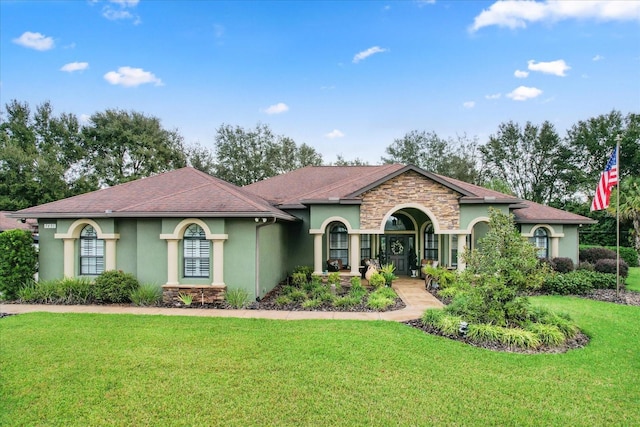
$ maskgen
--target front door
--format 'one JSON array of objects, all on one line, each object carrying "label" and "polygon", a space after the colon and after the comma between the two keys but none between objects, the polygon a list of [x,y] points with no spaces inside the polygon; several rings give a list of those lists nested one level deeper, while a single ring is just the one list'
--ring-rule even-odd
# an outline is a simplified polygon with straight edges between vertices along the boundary
[{"label": "front door", "polygon": [[390,235],[387,240],[388,244],[387,252],[389,255],[389,262],[393,264],[396,268],[395,273],[397,275],[409,275],[408,266],[408,253],[409,251],[408,236],[402,235]]}]

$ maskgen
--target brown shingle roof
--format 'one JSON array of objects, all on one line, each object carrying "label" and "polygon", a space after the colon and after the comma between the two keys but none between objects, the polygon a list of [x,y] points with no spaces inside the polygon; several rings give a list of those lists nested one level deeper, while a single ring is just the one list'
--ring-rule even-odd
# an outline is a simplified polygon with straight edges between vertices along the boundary
[{"label": "brown shingle roof", "polygon": [[274,207],[263,199],[234,185],[188,167],[142,179],[30,208],[19,211],[17,214],[35,218],[48,218],[90,216],[147,217],[151,216],[164,217],[200,216],[204,217],[227,216],[247,217],[256,216],[274,217],[289,220],[295,220],[292,216]]},{"label": "brown shingle roof", "polygon": [[9,217],[8,215],[15,213],[12,211],[0,211],[0,232],[15,229],[22,229],[30,231],[34,231],[37,230],[37,221],[27,219],[24,223],[18,218]]},{"label": "brown shingle roof", "polygon": [[460,203],[507,203],[512,207],[517,222],[528,222],[567,223],[578,224],[595,222],[589,218],[521,199],[513,196],[444,176],[427,172],[414,166],[398,164],[374,166],[332,166],[306,167],[243,187],[253,194],[259,195],[280,208],[302,208],[305,204],[316,203],[339,203],[357,199],[359,194],[365,190],[408,170],[413,170],[448,187],[461,194]]}]

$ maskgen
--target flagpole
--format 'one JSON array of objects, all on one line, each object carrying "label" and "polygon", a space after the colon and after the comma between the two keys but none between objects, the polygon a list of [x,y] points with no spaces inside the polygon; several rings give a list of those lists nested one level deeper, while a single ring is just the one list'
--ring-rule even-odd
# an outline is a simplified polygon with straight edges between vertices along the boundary
[{"label": "flagpole", "polygon": [[618,177],[618,181],[616,185],[616,244],[617,248],[616,267],[616,299],[620,298],[619,297],[620,273],[620,225],[619,212],[620,190],[621,170],[619,161],[620,155],[620,134],[618,134],[616,138],[616,163],[618,171],[617,173]]}]

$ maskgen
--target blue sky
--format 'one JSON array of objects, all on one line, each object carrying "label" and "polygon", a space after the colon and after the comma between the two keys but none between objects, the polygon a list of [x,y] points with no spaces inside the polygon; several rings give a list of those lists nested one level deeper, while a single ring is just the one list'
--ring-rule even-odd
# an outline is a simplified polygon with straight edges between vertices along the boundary
[{"label": "blue sky", "polygon": [[381,1],[276,1],[253,2],[128,0],[108,1],[55,1],[1,0],[0,5],[0,101],[3,106],[12,99],[29,102],[32,108],[48,99],[58,113],[73,113],[82,118],[107,109],[134,110],[161,118],[164,128],[178,129],[188,143],[198,142],[213,149],[215,132],[222,123],[250,128],[261,122],[269,125],[273,131],[314,147],[330,163],[339,155],[378,163],[386,147],[412,129],[433,131],[442,137],[477,136],[481,144],[504,122],[511,120],[521,123],[551,121],[561,135],[574,123],[613,110],[640,113],[640,1]]}]

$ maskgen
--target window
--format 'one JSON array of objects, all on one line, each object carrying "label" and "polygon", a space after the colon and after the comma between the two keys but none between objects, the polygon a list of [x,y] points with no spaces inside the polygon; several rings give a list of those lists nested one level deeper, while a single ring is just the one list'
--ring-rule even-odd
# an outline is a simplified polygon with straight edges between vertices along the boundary
[{"label": "window", "polygon": [[206,238],[204,230],[196,224],[191,224],[186,230],[184,236],[184,277],[200,277],[205,278],[209,277],[210,271],[210,243]]},{"label": "window", "polygon": [[[451,235],[451,267],[457,267],[458,263],[458,235],[454,234],[455,235]],[[471,249],[471,235],[467,234],[465,238],[465,242],[466,248]]]},{"label": "window", "polygon": [[371,235],[366,235],[362,234],[360,238],[361,259],[370,259],[371,257]]},{"label": "window", "polygon": [[348,232],[346,228],[343,224],[335,224],[330,228],[329,245],[329,259],[339,259],[342,261],[342,265],[345,266],[349,264],[348,259]]},{"label": "window", "polygon": [[431,260],[438,260],[438,236],[434,232],[432,224],[428,224],[425,230],[424,238],[425,246],[424,255],[424,259]]},{"label": "window", "polygon": [[97,238],[97,234],[95,230],[91,225],[87,225],[82,230],[80,234],[80,275],[100,275],[104,270],[104,241]]},{"label": "window", "polygon": [[544,228],[537,228],[531,241],[535,247],[538,248],[538,252],[537,256],[540,258],[548,258],[548,250],[549,242],[547,230]]}]

